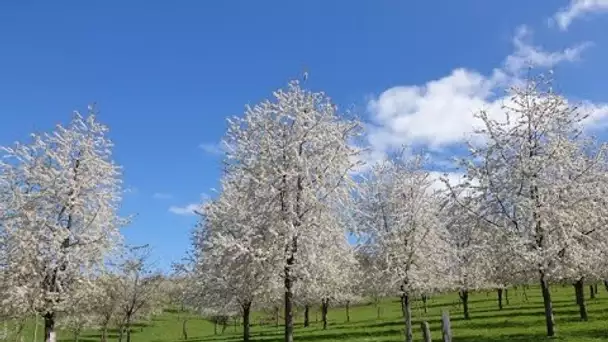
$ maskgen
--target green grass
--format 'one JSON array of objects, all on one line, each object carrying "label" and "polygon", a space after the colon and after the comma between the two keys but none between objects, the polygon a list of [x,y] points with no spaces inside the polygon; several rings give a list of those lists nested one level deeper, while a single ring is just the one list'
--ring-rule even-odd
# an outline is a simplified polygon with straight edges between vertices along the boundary
[{"label": "green grass", "polygon": [[[434,341],[441,341],[440,320],[441,310],[447,308],[450,312],[455,342],[460,341],[479,342],[546,341],[542,301],[538,287],[527,290],[529,301],[525,302],[521,289],[509,291],[510,303],[500,312],[497,307],[496,293],[475,293],[470,296],[470,320],[464,320],[456,294],[436,297],[428,300],[428,313],[424,313],[421,302],[415,302],[413,306],[414,326],[414,340],[421,341],[421,334],[419,326],[422,320],[429,321]],[[400,310],[400,305],[397,299],[388,299],[380,304],[381,318],[377,319],[377,308],[373,305],[352,306],[350,313],[351,322],[346,324],[346,317],[344,308],[332,308],[329,313],[329,328],[323,331],[319,312],[311,311],[311,326],[307,328],[302,327],[302,311],[296,314],[295,340],[312,342],[335,341],[403,341],[403,326]],[[608,294],[602,286],[598,298],[591,300],[586,292],[589,316],[589,322],[582,322],[579,318],[578,307],[575,303],[572,285],[564,287],[554,285],[552,289],[555,318],[557,326],[557,337],[550,341],[562,341],[585,342],[608,340]],[[178,314],[166,312],[150,321],[135,327],[132,337],[133,342],[154,341],[160,342],[181,341],[182,327]],[[214,335],[213,324],[195,316],[191,316],[188,325],[189,342],[235,342],[241,340],[241,326],[235,327],[232,322],[223,334]],[[252,341],[282,341],[283,328],[272,324],[260,326],[259,323],[263,316],[259,313],[253,315]],[[79,340],[85,342],[99,341],[99,332],[87,332]],[[58,341],[72,341],[68,332],[60,332]],[[31,341],[31,327],[25,334],[25,341]],[[114,331],[109,337],[116,336]]]}]

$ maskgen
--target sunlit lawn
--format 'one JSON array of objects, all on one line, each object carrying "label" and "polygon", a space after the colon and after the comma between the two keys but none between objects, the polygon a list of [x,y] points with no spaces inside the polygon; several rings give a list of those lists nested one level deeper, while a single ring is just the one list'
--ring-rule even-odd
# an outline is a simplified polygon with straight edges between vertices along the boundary
[{"label": "sunlit lawn", "polygon": [[[462,318],[461,307],[457,305],[458,299],[456,294],[437,297],[428,301],[428,313],[424,313],[421,302],[415,302],[413,311],[414,319],[414,340],[421,340],[420,323],[424,319],[430,323],[434,341],[441,341],[440,321],[441,309],[448,309],[451,313],[454,341],[489,342],[506,341],[546,341],[542,303],[539,290],[533,287],[527,290],[528,302],[524,300],[522,289],[509,291],[510,302],[501,312],[497,308],[496,293],[479,292],[470,297],[471,320],[467,321]],[[374,305],[353,306],[350,311],[351,322],[347,323],[344,308],[333,308],[329,314],[329,328],[323,331],[319,314],[313,310],[311,314],[311,327],[303,328],[301,312],[296,315],[297,323],[295,337],[295,341],[403,341],[403,328],[399,302],[395,299],[387,300],[380,305],[381,318],[377,318],[378,310]],[[608,294],[602,286],[597,299],[590,300],[586,292],[589,315],[589,322],[580,322],[578,308],[575,303],[572,286],[553,286],[553,299],[558,337],[552,341],[608,341]],[[166,312],[151,321],[135,327],[132,337],[132,342],[155,341],[182,341],[182,326],[179,314]],[[218,330],[218,335],[214,335],[214,324],[192,315],[187,325],[188,329],[189,341],[201,342],[208,341],[238,341],[242,339],[240,326],[236,327],[231,323],[222,335],[220,326]],[[253,316],[252,341],[282,341],[283,329],[270,324],[260,325],[261,313]],[[101,340],[98,332],[87,332],[81,336],[80,341],[87,342]],[[59,341],[73,341],[69,332],[59,332]],[[32,341],[33,330],[29,327],[24,333],[24,341]],[[109,341],[116,341],[116,334],[114,330]],[[42,340],[40,335],[42,328],[38,327],[38,340]]]}]

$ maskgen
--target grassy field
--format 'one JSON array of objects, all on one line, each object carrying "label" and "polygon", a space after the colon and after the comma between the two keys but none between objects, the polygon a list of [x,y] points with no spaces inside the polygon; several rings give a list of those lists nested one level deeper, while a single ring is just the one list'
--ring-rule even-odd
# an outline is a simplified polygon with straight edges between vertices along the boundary
[{"label": "grassy field", "polygon": [[[421,302],[415,302],[413,307],[414,323],[414,337],[416,341],[421,340],[420,321],[427,320],[430,324],[434,341],[441,341],[440,322],[441,309],[449,309],[452,320],[454,341],[485,342],[530,341],[540,341],[549,340],[545,336],[544,319],[540,291],[536,288],[532,288],[527,291],[528,300],[526,303],[521,290],[509,290],[510,303],[500,312],[497,307],[496,294],[483,292],[470,295],[470,306],[471,320],[464,320],[456,294],[433,298],[428,301],[428,313],[424,313]],[[347,324],[344,308],[333,308],[329,313],[329,328],[323,331],[319,313],[313,311],[310,316],[312,326],[303,328],[301,312],[296,315],[297,319],[295,341],[403,341],[403,328],[399,300],[391,299],[380,303],[381,318],[377,318],[378,312],[374,305],[353,306],[350,311],[351,321]],[[590,301],[586,292],[589,315],[589,322],[580,322],[572,286],[553,286],[553,299],[558,337],[550,340],[579,342],[608,341],[608,294],[602,286],[597,298]],[[138,325],[132,336],[133,342],[155,341],[159,342],[182,341],[182,326],[179,314],[167,312],[149,322]],[[192,315],[188,323],[189,342],[224,342],[241,340],[241,326],[235,327],[232,322],[222,335],[220,327],[214,336],[214,324]],[[283,328],[272,325],[259,325],[261,313],[253,316],[252,341],[282,341]],[[79,340],[83,342],[99,341],[99,332],[87,332]],[[68,332],[60,332],[58,341],[73,341]],[[24,341],[31,341],[32,332],[30,326],[25,333]],[[110,336],[110,341],[115,341],[115,331]]]}]

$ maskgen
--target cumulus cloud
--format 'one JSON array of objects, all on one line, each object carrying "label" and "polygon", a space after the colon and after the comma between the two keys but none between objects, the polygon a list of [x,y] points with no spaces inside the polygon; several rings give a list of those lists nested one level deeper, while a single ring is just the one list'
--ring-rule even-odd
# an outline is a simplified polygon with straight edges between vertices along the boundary
[{"label": "cumulus cloud", "polygon": [[158,192],[153,194],[153,198],[159,200],[173,199],[173,195],[168,193],[162,193]]},{"label": "cumulus cloud", "polygon": [[[495,69],[489,74],[483,74],[474,70],[461,68],[453,70],[450,74],[422,85],[407,85],[390,88],[368,102],[368,110],[371,122],[367,140],[375,157],[403,145],[412,145],[421,144],[431,149],[439,150],[461,142],[483,123],[474,115],[482,109],[492,118],[499,119],[503,116],[502,106],[509,103],[504,88],[522,81],[522,73],[530,67],[549,68],[563,62],[573,62],[579,60],[581,53],[591,44],[585,43],[552,53],[532,44],[530,30],[525,26],[521,26],[517,30],[512,41],[513,45],[513,52],[505,58],[501,66]],[[604,106],[588,107],[594,110],[594,122],[599,122],[607,116]]]},{"label": "cumulus cloud", "polygon": [[560,29],[564,31],[568,29],[571,23],[576,19],[592,13],[608,12],[608,0],[571,0],[569,5],[559,11],[554,15],[553,19],[557,24]]}]

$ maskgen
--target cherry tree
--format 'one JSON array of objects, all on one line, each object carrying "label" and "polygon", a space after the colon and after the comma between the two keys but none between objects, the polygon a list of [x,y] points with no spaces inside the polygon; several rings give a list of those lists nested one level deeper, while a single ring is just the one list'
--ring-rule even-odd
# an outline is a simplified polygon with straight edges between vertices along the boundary
[{"label": "cherry tree", "polygon": [[273,223],[267,234],[275,246],[270,250],[279,252],[281,259],[280,265],[284,288],[285,324],[285,341],[293,342],[293,321],[294,285],[301,273],[306,271],[305,264],[309,256],[299,247],[322,242],[328,235],[333,237],[332,229],[343,231],[343,227],[324,227],[319,220],[319,213],[334,210],[335,206],[348,201],[352,184],[351,173],[358,165],[357,157],[360,151],[351,144],[359,134],[361,126],[357,121],[344,118],[324,93],[316,93],[304,90],[297,81],[291,81],[287,88],[275,91],[273,101],[267,100],[247,109],[244,117],[231,119],[226,137],[228,173],[235,169],[242,170],[243,175],[256,184],[256,196],[258,201],[272,205],[270,216]]},{"label": "cherry tree", "polygon": [[118,228],[126,222],[117,215],[122,193],[121,168],[112,161],[112,142],[107,138],[108,128],[97,121],[92,109],[86,118],[77,113],[67,127],[58,125],[53,132],[46,134],[33,134],[29,144],[17,143],[10,147],[2,148],[3,154],[0,163],[0,192],[3,198],[0,214],[0,224],[2,240],[2,266],[0,270],[4,291],[3,296],[6,301],[16,303],[44,317],[45,327],[45,341],[55,340],[55,323],[57,314],[69,308],[75,292],[91,282],[92,276],[102,264],[104,258],[120,240]]},{"label": "cherry tree", "polygon": [[466,174],[466,181],[459,186],[449,186],[458,202],[457,193],[464,187],[477,196],[476,200],[462,205],[491,226],[514,237],[511,253],[527,263],[527,268],[536,272],[544,301],[547,335],[555,336],[553,312],[549,283],[552,278],[559,277],[561,255],[566,251],[572,255],[581,255],[583,245],[579,241],[597,228],[588,225],[588,219],[602,214],[598,207],[602,186],[597,187],[588,175],[596,173],[589,171],[603,164],[602,154],[604,149],[594,147],[583,135],[581,131],[584,115],[553,90],[550,79],[539,76],[511,89],[511,97],[503,108],[503,117],[483,111],[476,115],[484,125],[477,132],[476,142],[470,143],[470,156],[462,160],[461,165]]},{"label": "cherry tree", "polygon": [[205,204],[201,212],[202,218],[193,235],[194,277],[200,280],[204,291],[205,302],[221,307],[237,306],[243,317],[243,340],[250,341],[250,315],[253,304],[257,301],[262,304],[266,298],[277,294],[279,287],[279,253],[272,239],[271,222],[272,212],[266,203],[260,201],[256,198],[257,184],[235,171],[234,173],[226,174],[222,182],[222,190],[217,199]]},{"label": "cherry tree", "polygon": [[470,291],[488,287],[491,264],[491,257],[492,251],[490,243],[492,232],[488,231],[485,226],[485,222],[478,217],[464,210],[458,205],[452,204],[445,214],[446,222],[446,226],[449,233],[449,240],[452,251],[450,268],[452,277],[452,282],[457,286],[463,306],[464,319],[470,319],[469,306],[468,300]]},{"label": "cherry tree", "polygon": [[403,154],[395,158],[381,162],[373,166],[358,195],[358,214],[362,234],[367,237],[369,246],[380,262],[377,266],[389,278],[388,286],[392,291],[400,293],[405,322],[405,340],[409,342],[413,340],[412,331],[411,302],[414,295],[428,293],[438,286],[447,286],[450,278],[445,276],[450,260],[450,249],[440,216],[442,201],[441,195],[433,190],[434,182],[429,171],[424,169],[425,161],[421,156],[408,157]]},{"label": "cherry tree", "polygon": [[119,342],[121,342],[126,333],[126,341],[131,342],[131,328],[135,320],[149,317],[157,312],[159,308],[160,296],[160,289],[162,278],[159,273],[155,272],[151,261],[151,248],[147,245],[139,246],[127,247],[123,259],[118,266],[119,272],[117,279],[120,288],[119,293],[120,298],[116,311],[116,316],[119,327]]},{"label": "cherry tree", "polygon": [[303,243],[299,245],[300,254],[308,256],[302,261],[301,268],[302,272],[294,289],[296,299],[303,302],[305,306],[305,316],[304,325],[308,326],[309,304],[321,301],[321,313],[323,325],[323,330],[327,328],[327,318],[329,306],[333,302],[342,302],[347,300],[352,290],[352,285],[357,264],[353,250],[348,241],[342,228],[344,224],[337,213],[327,212],[320,212],[318,218],[323,226],[329,228],[325,239],[321,241],[311,238],[302,239]]}]

